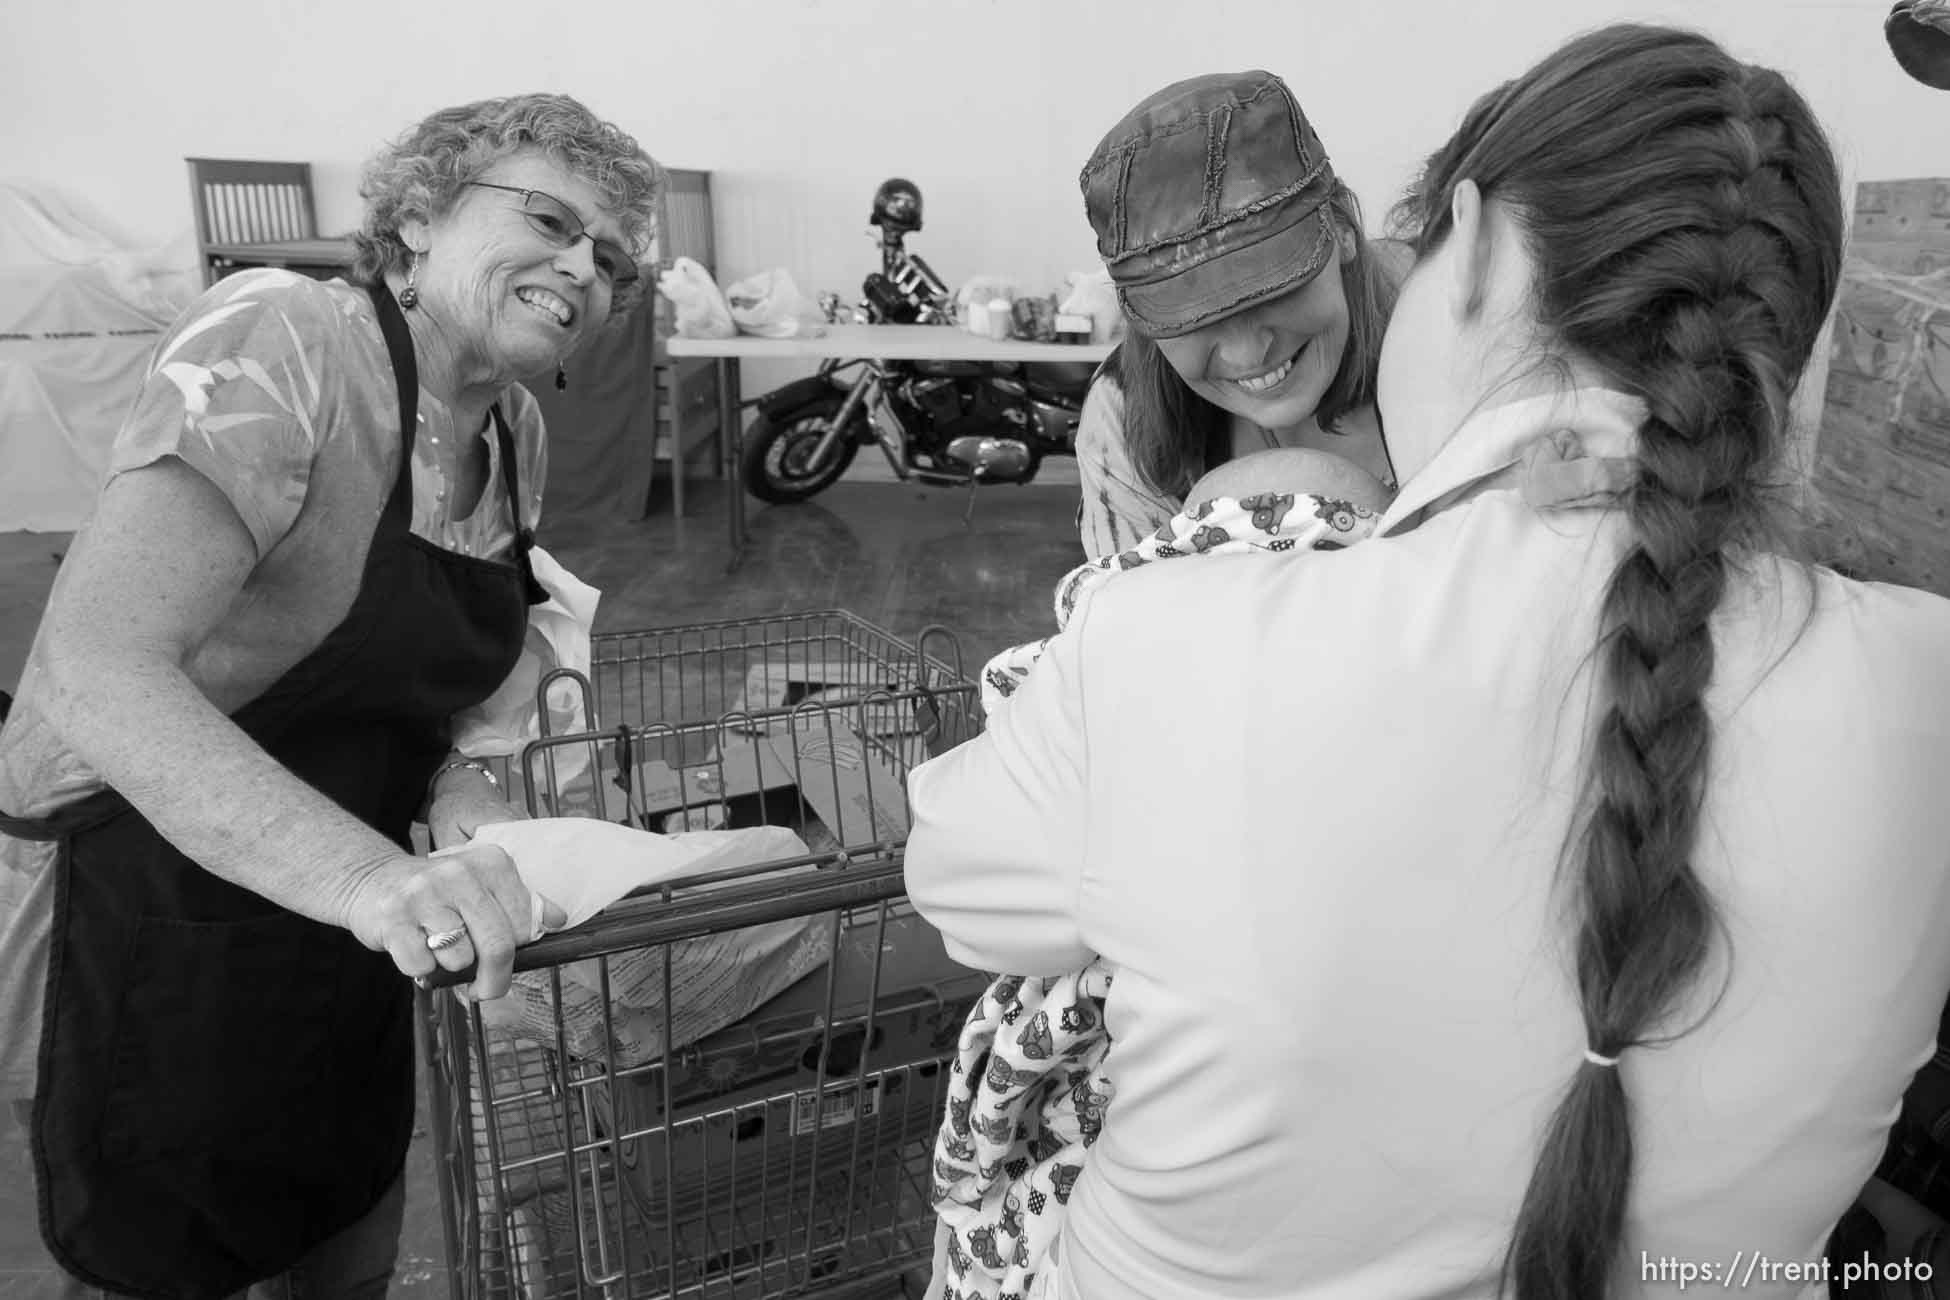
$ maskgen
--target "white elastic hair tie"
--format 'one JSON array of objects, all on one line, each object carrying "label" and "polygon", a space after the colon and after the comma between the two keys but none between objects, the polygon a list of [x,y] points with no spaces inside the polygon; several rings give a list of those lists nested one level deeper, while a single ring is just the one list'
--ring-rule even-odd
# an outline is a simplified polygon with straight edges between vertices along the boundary
[{"label": "white elastic hair tie", "polygon": [[1588,1046],[1584,1052],[1584,1059],[1591,1064],[1604,1068],[1615,1067],[1618,1062],[1618,1057],[1608,1057],[1600,1054]]}]

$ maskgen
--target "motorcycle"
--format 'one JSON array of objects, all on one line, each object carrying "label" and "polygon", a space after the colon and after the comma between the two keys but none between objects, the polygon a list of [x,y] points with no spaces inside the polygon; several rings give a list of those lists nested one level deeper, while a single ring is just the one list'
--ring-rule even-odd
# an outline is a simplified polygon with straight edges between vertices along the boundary
[{"label": "motorcycle", "polygon": [[[1096,367],[1088,363],[1040,363],[897,361],[863,358],[824,361],[815,375],[789,383],[752,401],[759,412],[745,436],[740,470],[747,490],[762,500],[779,504],[806,500],[838,480],[863,446],[878,445],[898,478],[945,485],[1031,482],[1046,456],[1073,455],[1078,417]],[[877,192],[870,222],[881,229],[882,268],[863,283],[865,305],[854,310],[855,320],[955,326],[948,290],[923,259],[905,250],[904,235],[921,229],[921,195],[910,183],[895,179]],[[837,319],[837,301],[827,301],[828,319]]]}]

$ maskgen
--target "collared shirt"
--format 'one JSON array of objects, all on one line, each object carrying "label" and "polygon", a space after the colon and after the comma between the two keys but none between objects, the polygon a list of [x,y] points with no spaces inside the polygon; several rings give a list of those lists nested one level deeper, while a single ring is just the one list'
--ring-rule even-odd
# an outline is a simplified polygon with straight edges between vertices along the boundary
[{"label": "collared shirt", "polygon": [[[356,592],[367,547],[399,465],[400,429],[394,375],[370,300],[362,288],[267,269],[229,276],[198,299],[163,340],[111,453],[110,477],[175,456],[221,490],[251,534],[258,558],[235,604],[185,666],[192,683],[229,713],[260,693],[313,648],[340,620]],[[422,386],[412,468],[412,532],[444,548],[485,559],[507,554],[515,537],[497,441],[483,430],[458,430],[448,408]],[[52,901],[52,845],[0,836],[0,1096],[31,1096]],[[13,713],[0,731],[0,811],[40,818],[101,788],[101,782],[46,719],[40,703],[45,679],[38,641],[30,653]],[[526,525],[534,527],[539,515],[546,452],[539,409],[525,389],[511,385],[499,399],[514,438]],[[490,458],[487,483],[470,513],[460,514],[448,503],[461,441],[484,437]]]},{"label": "collared shirt", "polygon": [[[1074,1297],[1489,1297],[1547,1123],[1585,1051],[1559,863],[1580,797],[1602,593],[1632,534],[1603,491],[1605,475],[1533,503],[1526,465],[1556,471],[1569,435],[1597,463],[1629,457],[1642,411],[1629,397],[1589,390],[1482,411],[1406,487],[1370,541],[1341,552],[1153,566],[1097,593],[981,737],[914,771],[906,883],[955,956],[977,968],[1050,976],[1100,955],[1119,970],[1105,1009],[1119,1091],[1071,1201],[1057,1281]],[[1661,1261],[1811,1260],[1873,1167],[1907,1080],[1932,1051],[1950,963],[1950,601],[1748,556],[1714,622],[1713,745],[1695,866],[1720,911],[1726,941],[1672,1014],[1673,1043],[1629,1049],[1618,1066],[1631,1103],[1638,1159],[1614,1295],[1670,1295]],[[1793,1297],[1804,1286],[1779,1272],[1749,1278],[1743,1295]]]}]

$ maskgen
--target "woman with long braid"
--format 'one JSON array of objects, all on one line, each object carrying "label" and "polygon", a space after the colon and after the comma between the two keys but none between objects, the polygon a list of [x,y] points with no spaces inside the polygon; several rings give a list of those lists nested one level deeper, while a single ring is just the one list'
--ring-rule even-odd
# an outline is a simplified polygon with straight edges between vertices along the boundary
[{"label": "woman with long braid", "polygon": [[1061,1297],[1448,1297],[1574,1300],[1675,1294],[1681,1282],[1730,1284],[1746,1297],[1801,1295],[1832,1228],[1873,1169],[1906,1082],[1931,1052],[1950,967],[1950,601],[1854,581],[1789,558],[1767,507],[1787,432],[1789,398],[1835,294],[1844,232],[1837,166],[1810,108],[1785,81],[1683,31],[1617,26],[1573,41],[1477,103],[1403,204],[1418,252],[1383,346],[1378,404],[1402,491],[1363,546],[1283,561],[1152,566],[1101,592],[1056,638],[986,734],[914,772],[907,884],[957,957],[980,968],[1051,976],[1101,954],[1119,972],[1104,1002],[1115,1096],[1040,1286]]}]

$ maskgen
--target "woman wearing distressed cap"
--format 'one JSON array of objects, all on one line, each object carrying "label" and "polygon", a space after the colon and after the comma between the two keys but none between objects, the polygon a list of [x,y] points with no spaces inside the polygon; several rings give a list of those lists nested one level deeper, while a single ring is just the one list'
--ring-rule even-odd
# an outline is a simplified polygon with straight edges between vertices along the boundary
[{"label": "woman wearing distressed cap", "polygon": [[1373,407],[1376,366],[1395,283],[1406,269],[1406,249],[1365,239],[1358,206],[1288,86],[1269,72],[1205,75],[1168,86],[1133,107],[1101,141],[1080,175],[1086,209],[1130,328],[1086,400],[1076,442],[1083,491],[1078,530],[1086,553],[1094,557],[1126,549],[1179,511],[1190,483],[1220,463],[1277,446],[1309,447],[1346,456],[1386,484],[1394,483]]}]

